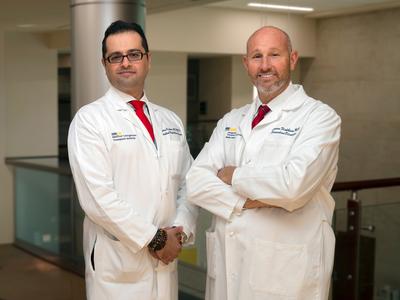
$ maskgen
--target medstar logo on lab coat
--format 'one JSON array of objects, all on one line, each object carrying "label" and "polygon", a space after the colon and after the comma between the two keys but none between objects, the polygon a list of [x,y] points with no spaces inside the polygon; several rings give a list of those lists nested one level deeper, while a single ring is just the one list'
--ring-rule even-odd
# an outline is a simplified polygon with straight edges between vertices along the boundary
[{"label": "medstar logo on lab coat", "polygon": [[112,132],[111,134],[113,141],[131,140],[137,139],[136,138],[136,134],[124,134],[123,132],[119,131],[115,132]]},{"label": "medstar logo on lab coat", "polygon": [[237,132],[237,128],[231,127],[225,127],[226,134],[225,138],[233,139],[237,137],[237,136],[241,136],[241,134]]}]

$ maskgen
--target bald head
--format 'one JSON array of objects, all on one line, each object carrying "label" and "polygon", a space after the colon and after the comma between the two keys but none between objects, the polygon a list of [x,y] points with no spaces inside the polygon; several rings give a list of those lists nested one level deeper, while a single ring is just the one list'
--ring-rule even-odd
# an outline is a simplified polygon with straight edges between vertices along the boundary
[{"label": "bald head", "polygon": [[247,53],[243,58],[244,65],[252,82],[257,89],[260,100],[264,103],[267,103],[284,91],[289,84],[291,73],[295,68],[298,58],[297,51],[292,50],[292,48],[289,36],[282,30],[276,27],[270,26],[265,26],[254,32],[247,41]]},{"label": "bald head", "polygon": [[292,52],[292,46],[290,38],[288,34],[280,28],[272,26],[264,26],[254,32],[249,38],[247,42],[247,53],[249,53],[249,46],[253,43],[254,39],[256,39],[261,38],[265,36],[272,35],[276,37],[277,39],[282,41],[285,45],[287,49],[289,54]]}]

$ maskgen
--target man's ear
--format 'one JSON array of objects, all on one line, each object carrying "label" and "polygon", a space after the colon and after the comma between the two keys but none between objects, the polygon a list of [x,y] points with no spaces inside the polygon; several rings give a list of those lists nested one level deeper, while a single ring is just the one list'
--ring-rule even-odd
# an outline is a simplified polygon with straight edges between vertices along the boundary
[{"label": "man's ear", "polygon": [[149,64],[148,63],[149,70],[151,67],[151,52],[148,52],[147,55],[148,60]]},{"label": "man's ear", "polygon": [[294,71],[298,61],[298,52],[295,50],[291,52],[290,57],[290,67],[291,71]]},{"label": "man's ear", "polygon": [[248,59],[246,55],[243,55],[242,60],[243,65],[246,71],[247,73],[248,71]]}]

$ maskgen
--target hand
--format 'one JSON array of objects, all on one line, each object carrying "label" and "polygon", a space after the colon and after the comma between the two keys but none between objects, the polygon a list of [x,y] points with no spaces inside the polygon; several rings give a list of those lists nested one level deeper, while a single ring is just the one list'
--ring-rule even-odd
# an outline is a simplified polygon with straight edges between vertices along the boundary
[{"label": "hand", "polygon": [[264,203],[260,201],[256,200],[247,199],[243,207],[243,208],[247,209],[262,208],[268,208],[274,207],[274,206]]},{"label": "hand", "polygon": [[233,174],[236,168],[235,166],[228,166],[219,170],[217,174],[217,177],[223,181],[225,183],[229,185],[230,185],[232,184],[232,180]]},{"label": "hand", "polygon": [[183,232],[183,228],[184,227],[181,226],[177,227],[172,227],[162,228],[166,231],[167,235],[167,240],[165,245],[164,248],[158,251],[155,251],[154,255],[152,254],[154,258],[160,259],[163,263],[168,264],[174,260],[179,254],[182,248],[180,237],[182,232]]}]

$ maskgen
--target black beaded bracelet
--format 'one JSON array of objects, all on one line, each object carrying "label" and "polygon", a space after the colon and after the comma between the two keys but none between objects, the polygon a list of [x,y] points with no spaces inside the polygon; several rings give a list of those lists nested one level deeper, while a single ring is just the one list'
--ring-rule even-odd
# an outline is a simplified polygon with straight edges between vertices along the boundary
[{"label": "black beaded bracelet", "polygon": [[151,241],[148,245],[148,248],[153,251],[158,251],[164,248],[167,240],[167,234],[165,230],[163,229],[158,229],[155,235]]}]

